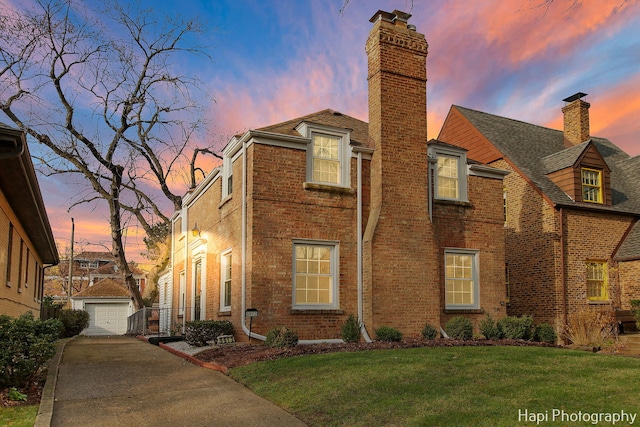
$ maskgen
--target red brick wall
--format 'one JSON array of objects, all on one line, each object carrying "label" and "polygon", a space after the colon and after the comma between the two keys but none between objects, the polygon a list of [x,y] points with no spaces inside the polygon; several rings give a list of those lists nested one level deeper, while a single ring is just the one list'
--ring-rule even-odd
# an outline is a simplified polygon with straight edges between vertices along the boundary
[{"label": "red brick wall", "polygon": [[367,43],[369,90],[369,133],[376,145],[372,160],[372,214],[369,218],[365,238],[366,321],[371,335],[378,326],[386,325],[398,328],[406,334],[418,334],[427,320],[438,325],[440,312],[437,275],[438,268],[432,227],[428,219],[427,181],[426,64],[427,44],[423,34],[408,30],[399,20],[394,24],[378,20],[371,31]]},{"label": "red brick wall", "polygon": [[459,248],[479,250],[480,311],[476,313],[465,311],[443,312],[441,323],[443,327],[451,317],[462,315],[470,319],[478,332],[479,323],[488,313],[495,321],[506,315],[506,296],[504,266],[505,259],[502,196],[503,181],[499,179],[492,179],[470,176],[468,181],[469,203],[465,204],[434,200],[434,226],[437,231],[439,273],[440,305],[445,308],[444,261],[444,248]]},{"label": "red brick wall", "polygon": [[620,309],[625,310],[631,309],[630,300],[640,299],[640,260],[631,261],[619,262],[618,264],[620,292]]}]

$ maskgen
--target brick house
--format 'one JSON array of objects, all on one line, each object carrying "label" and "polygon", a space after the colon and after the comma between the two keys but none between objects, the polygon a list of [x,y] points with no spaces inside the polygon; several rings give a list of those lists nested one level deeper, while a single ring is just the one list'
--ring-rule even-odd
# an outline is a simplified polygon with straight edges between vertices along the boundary
[{"label": "brick house", "polygon": [[640,180],[640,157],[631,157],[607,139],[590,136],[589,128],[589,104],[582,99],[586,94],[579,93],[564,100],[564,132],[452,105],[438,138],[468,150],[468,155],[479,161],[511,172],[504,180],[507,285],[510,298],[507,312],[512,315],[531,314],[536,320],[552,323],[560,331],[566,323],[569,314],[585,308],[604,311],[626,310],[630,308],[630,299],[640,298]]},{"label": "brick house", "polygon": [[28,148],[24,133],[0,123],[0,273],[2,280],[0,287],[0,314],[16,317],[27,312],[32,312],[37,319],[40,315],[40,310],[43,294],[43,280],[45,267],[58,264],[59,257]]},{"label": "brick house", "polygon": [[258,316],[252,319],[253,336],[261,339],[274,326],[289,326],[305,341],[341,339],[341,326],[351,313],[363,323],[363,337],[368,340],[380,325],[396,327],[407,335],[418,335],[427,322],[438,328],[454,315],[468,316],[476,325],[487,313],[498,319],[505,315],[504,260],[504,235],[502,207],[503,176],[507,172],[472,161],[464,149],[426,138],[426,39],[407,23],[408,13],[378,11],[371,20],[373,27],[367,42],[369,94],[369,123],[329,109],[234,136],[223,151],[223,163],[184,197],[183,208],[172,216],[172,251],[170,267],[159,280],[160,307],[174,309],[177,322],[194,319],[228,319],[236,325],[237,339],[247,339],[249,331],[245,313],[248,308],[258,309]]}]

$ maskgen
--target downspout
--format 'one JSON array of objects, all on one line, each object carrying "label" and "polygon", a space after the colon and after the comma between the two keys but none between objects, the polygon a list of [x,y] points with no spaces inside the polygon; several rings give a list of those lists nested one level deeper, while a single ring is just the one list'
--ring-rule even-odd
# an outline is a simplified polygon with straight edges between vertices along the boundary
[{"label": "downspout", "polygon": [[363,243],[362,220],[362,152],[359,151],[357,158],[357,238],[357,276],[358,320],[360,327],[360,331],[362,336],[366,342],[372,342],[364,323],[363,310]]},{"label": "downspout", "polygon": [[243,332],[250,338],[254,338],[265,341],[266,337],[249,330],[246,325],[246,319],[245,315],[246,309],[246,256],[247,250],[246,246],[247,230],[247,198],[246,194],[247,190],[247,174],[246,143],[248,135],[246,133],[242,140],[242,166],[243,170],[242,175],[242,189],[241,230],[241,251],[242,255],[241,270],[241,323]]}]

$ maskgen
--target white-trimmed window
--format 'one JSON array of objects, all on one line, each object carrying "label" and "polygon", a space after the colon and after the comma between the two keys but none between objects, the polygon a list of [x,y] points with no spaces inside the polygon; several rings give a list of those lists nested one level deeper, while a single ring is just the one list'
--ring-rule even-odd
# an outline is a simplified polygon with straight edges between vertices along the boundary
[{"label": "white-trimmed window", "polygon": [[220,269],[221,273],[220,290],[220,311],[231,311],[231,301],[232,279],[232,254],[230,250],[222,253],[221,256],[221,265]]},{"label": "white-trimmed window", "polygon": [[308,183],[341,187],[350,187],[350,161],[351,157],[350,136],[350,130],[337,128],[307,122],[303,122],[295,129],[311,141],[307,149],[307,168],[306,179]]},{"label": "white-trimmed window", "polygon": [[224,198],[231,195],[233,191],[233,162],[231,158],[225,155],[223,159],[222,172],[222,197]]},{"label": "white-trimmed window", "polygon": [[479,309],[479,305],[478,251],[474,250],[458,249],[445,249],[445,304],[447,309]]},{"label": "white-trimmed window", "polygon": [[184,271],[181,271],[179,277],[179,290],[178,313],[179,316],[185,316],[186,294],[186,276]]},{"label": "white-trimmed window", "polygon": [[429,156],[433,158],[437,159],[434,176],[435,180],[434,190],[436,199],[464,201],[468,201],[467,188],[467,165],[466,152],[455,147],[434,144],[429,146]]},{"label": "white-trimmed window", "polygon": [[301,309],[332,309],[338,307],[338,242],[295,240],[293,247],[293,264],[294,268],[293,283],[293,307]]}]

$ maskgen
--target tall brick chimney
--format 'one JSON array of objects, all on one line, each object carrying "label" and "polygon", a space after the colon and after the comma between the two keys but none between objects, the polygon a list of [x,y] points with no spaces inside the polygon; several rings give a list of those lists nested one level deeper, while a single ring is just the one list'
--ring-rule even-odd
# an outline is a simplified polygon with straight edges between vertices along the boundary
[{"label": "tall brick chimney", "polygon": [[589,114],[588,110],[591,105],[581,99],[588,94],[579,92],[563,100],[566,104],[562,109],[564,116],[564,136],[565,146],[570,147],[586,141],[590,138],[589,123]]},{"label": "tall brick chimney", "polygon": [[432,228],[428,215],[428,186],[426,70],[427,44],[424,35],[417,32],[415,26],[408,24],[409,14],[396,10],[392,12],[379,11],[370,19],[373,25],[367,41],[369,102],[369,134],[376,144],[371,163],[371,210],[364,237],[364,280],[365,320],[369,327],[376,328],[383,324],[399,328],[406,333],[418,333],[426,320],[439,325],[439,289],[437,281],[437,256]]}]

